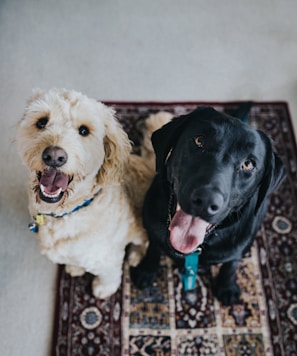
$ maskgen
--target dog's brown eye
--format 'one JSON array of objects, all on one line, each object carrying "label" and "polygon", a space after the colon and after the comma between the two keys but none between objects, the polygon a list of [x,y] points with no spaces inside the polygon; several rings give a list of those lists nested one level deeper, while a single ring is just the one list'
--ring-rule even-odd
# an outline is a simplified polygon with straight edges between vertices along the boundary
[{"label": "dog's brown eye", "polygon": [[43,117],[39,119],[36,123],[36,127],[39,129],[44,129],[46,126],[48,122],[48,118],[47,117]]},{"label": "dog's brown eye", "polygon": [[252,171],[255,167],[255,164],[253,160],[245,160],[242,164],[241,168],[245,171],[248,172]]},{"label": "dog's brown eye", "polygon": [[84,136],[88,136],[90,132],[88,127],[84,125],[81,125],[79,128],[79,133],[80,135],[86,137]]},{"label": "dog's brown eye", "polygon": [[202,136],[196,136],[194,140],[196,145],[200,148],[204,148],[205,144],[205,138]]}]

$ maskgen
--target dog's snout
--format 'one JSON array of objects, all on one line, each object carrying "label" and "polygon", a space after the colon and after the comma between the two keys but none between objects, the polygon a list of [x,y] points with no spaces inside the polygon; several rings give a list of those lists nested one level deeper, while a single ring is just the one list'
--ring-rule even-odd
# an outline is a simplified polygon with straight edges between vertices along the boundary
[{"label": "dog's snout", "polygon": [[67,162],[68,158],[67,154],[62,148],[54,146],[49,146],[43,151],[42,155],[42,159],[43,161],[46,165],[54,168],[63,166],[66,162]]},{"label": "dog's snout", "polygon": [[200,189],[193,192],[192,197],[192,203],[193,207],[196,212],[197,215],[206,216],[207,218],[207,216],[211,217],[221,212],[224,206],[224,198],[221,192],[215,190],[209,189]]}]

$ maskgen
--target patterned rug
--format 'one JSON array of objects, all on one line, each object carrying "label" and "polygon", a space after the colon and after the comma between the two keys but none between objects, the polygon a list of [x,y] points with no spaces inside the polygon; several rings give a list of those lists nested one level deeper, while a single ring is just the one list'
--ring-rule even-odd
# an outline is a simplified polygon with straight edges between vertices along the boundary
[{"label": "patterned rug", "polygon": [[[199,355],[297,355],[297,260],[295,254],[297,250],[297,206],[296,147],[287,104],[281,103],[253,103],[248,119],[249,124],[266,132],[274,141],[276,149],[286,164],[288,176],[277,192],[271,198],[271,203],[264,222],[258,234],[250,255],[243,259],[238,274],[238,279],[242,292],[241,302],[231,307],[222,307],[213,296],[211,289],[212,279],[218,271],[217,266],[207,270],[200,269],[195,290],[188,292],[183,290],[180,276],[178,270],[167,257],[163,257],[160,272],[157,280],[151,288],[141,291],[134,288],[129,279],[128,267],[125,263],[122,286],[116,294],[105,300],[94,299],[91,294],[91,275],[75,278],[68,277],[61,265],[59,269],[53,349],[53,355],[87,355],[114,356],[127,355],[140,356],[144,355],[167,356],[178,355],[182,356]],[[161,110],[167,110],[178,116],[193,110],[199,103],[118,103],[113,105],[122,124],[137,148],[139,137],[137,122],[152,113]],[[216,109],[232,114],[237,110],[238,103],[212,104]]]}]

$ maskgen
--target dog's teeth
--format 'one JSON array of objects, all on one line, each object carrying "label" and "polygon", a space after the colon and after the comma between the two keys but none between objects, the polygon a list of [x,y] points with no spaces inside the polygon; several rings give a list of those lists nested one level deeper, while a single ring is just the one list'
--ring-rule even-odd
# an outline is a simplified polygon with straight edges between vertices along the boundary
[{"label": "dog's teeth", "polygon": [[51,198],[55,198],[59,196],[62,190],[62,188],[59,188],[56,192],[52,194],[48,193],[45,190],[45,188],[41,183],[40,187],[42,194],[46,197]]}]

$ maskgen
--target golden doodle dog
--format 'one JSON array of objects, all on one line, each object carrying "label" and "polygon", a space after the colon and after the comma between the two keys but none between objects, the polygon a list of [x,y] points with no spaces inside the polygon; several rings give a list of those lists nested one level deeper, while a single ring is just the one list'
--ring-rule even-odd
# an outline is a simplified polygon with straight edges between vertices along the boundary
[{"label": "golden doodle dog", "polygon": [[29,211],[34,220],[31,229],[36,232],[42,254],[46,255],[52,262],[66,265],[66,271],[73,276],[79,276],[88,271],[95,276],[92,286],[94,295],[99,298],[106,298],[117,290],[121,282],[122,266],[126,248],[129,244],[133,244],[128,257],[130,265],[136,265],[145,252],[147,244],[147,235],[142,225],[141,212],[144,196],[153,177],[152,160],[154,160],[150,139],[151,133],[171,119],[171,115],[154,115],[149,118],[142,149],[143,157],[131,154],[131,144],[126,134],[115,117],[114,109],[74,91],[52,89],[46,92],[36,91],[28,101],[24,115],[18,126],[17,139],[21,158],[30,171],[29,202]]}]

